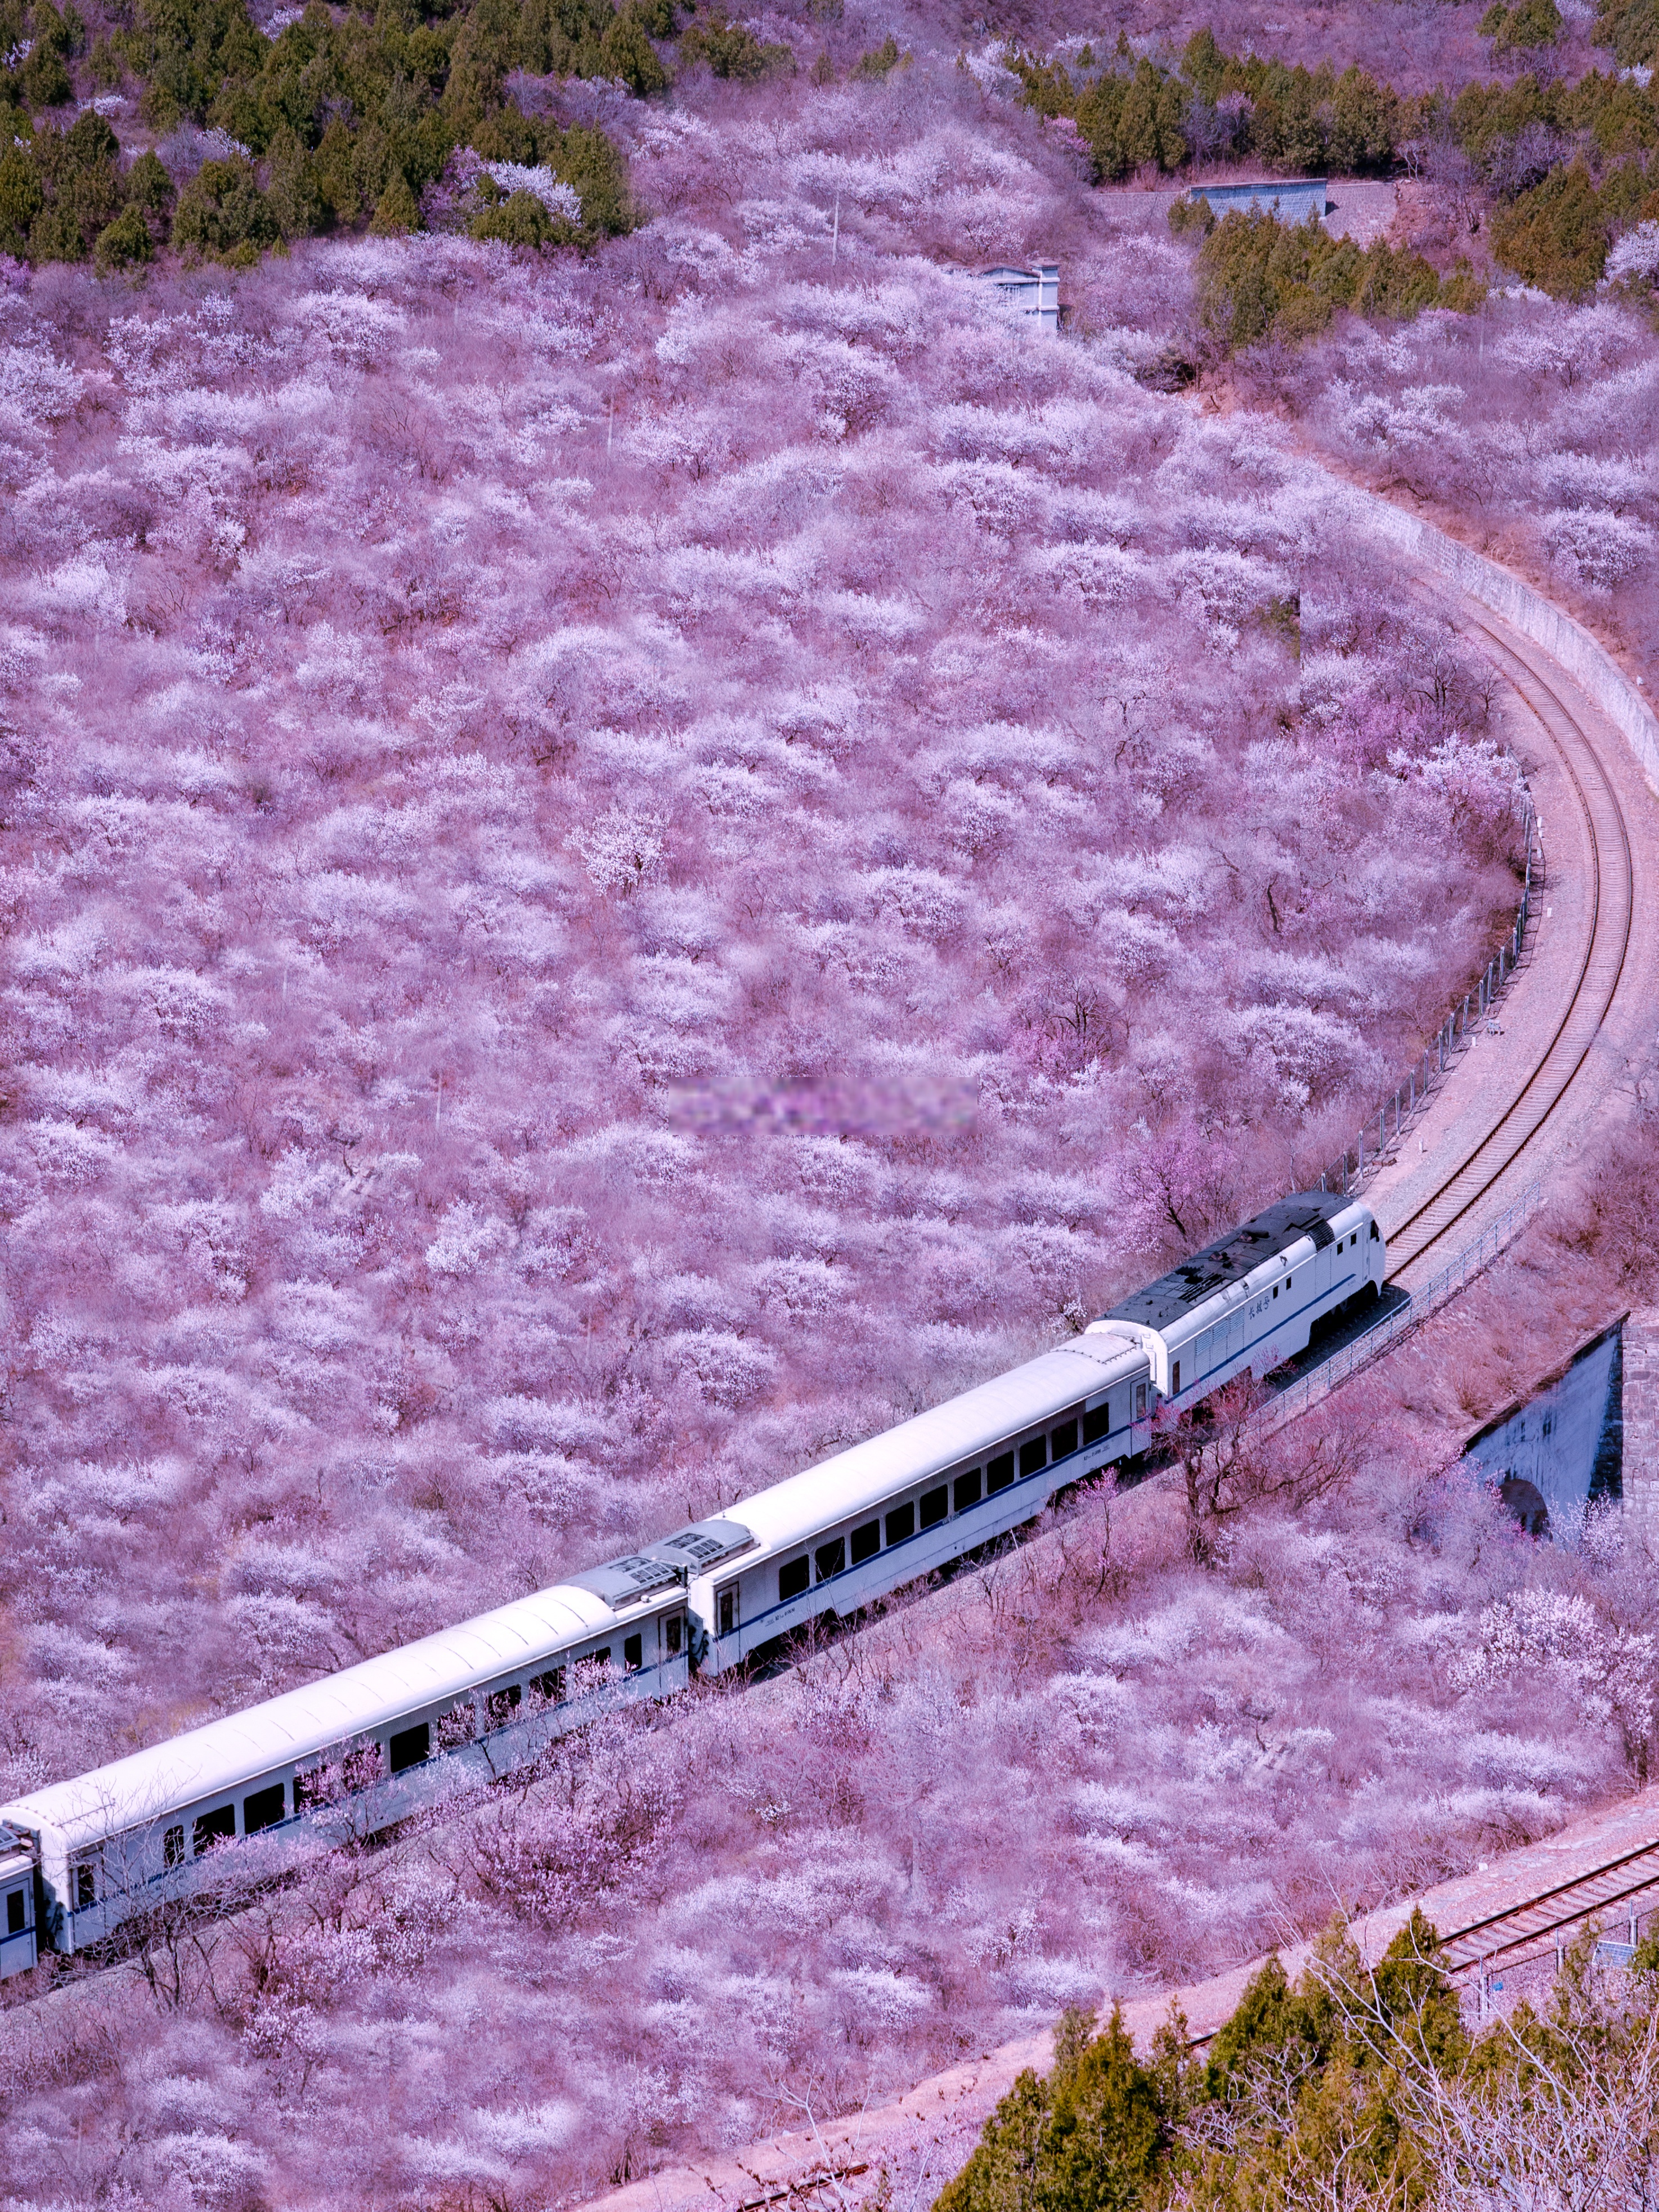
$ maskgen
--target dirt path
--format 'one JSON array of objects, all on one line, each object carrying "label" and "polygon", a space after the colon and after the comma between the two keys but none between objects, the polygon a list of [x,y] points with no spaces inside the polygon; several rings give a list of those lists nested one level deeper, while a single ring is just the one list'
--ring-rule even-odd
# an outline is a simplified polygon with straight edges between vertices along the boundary
[{"label": "dirt path", "polygon": [[[769,2137],[737,2151],[669,2168],[595,2199],[588,2212],[678,2212],[694,2205],[732,2212],[772,2203],[828,2207],[854,2203],[867,2194],[884,2165],[892,2180],[895,2212],[927,2203],[964,2162],[988,2114],[1024,2068],[1044,2069],[1052,2063],[1052,2036],[1046,2033],[997,2047],[923,2081],[892,2104]],[[1357,1922],[1352,1932],[1367,1964],[1376,1964],[1419,1903],[1460,1960],[1473,2002],[1477,1957],[1503,1949],[1506,1933],[1493,1922],[1638,1851],[1652,1853],[1645,1869],[1659,1887],[1659,1785],[1571,1824],[1552,1836]],[[1122,2007],[1126,2025],[1144,2052],[1175,2005],[1184,2014],[1189,2042],[1202,2044],[1231,2015],[1261,1958],[1203,1982],[1129,2000]],[[1510,1947],[1511,1958],[1553,1954],[1554,1930]],[[1644,1931],[1659,1922],[1659,1896],[1652,1889],[1633,1901]],[[1623,1936],[1632,1905],[1621,1898],[1603,1907],[1604,1924]],[[1279,1952],[1292,1978],[1306,1963],[1311,1946],[1301,1942]]]}]

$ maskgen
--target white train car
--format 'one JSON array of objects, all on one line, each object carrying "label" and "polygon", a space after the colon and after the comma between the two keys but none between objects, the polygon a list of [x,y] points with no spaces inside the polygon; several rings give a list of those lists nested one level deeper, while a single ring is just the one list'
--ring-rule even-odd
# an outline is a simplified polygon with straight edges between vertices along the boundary
[{"label": "white train car", "polygon": [[754,1532],[754,1546],[729,1566],[693,1579],[690,1607],[709,1632],[708,1667],[726,1668],[814,1619],[844,1614],[1031,1520],[1055,1492],[1141,1454],[1163,1407],[1187,1410],[1247,1370],[1262,1376],[1304,1351],[1318,1322],[1376,1293],[1383,1280],[1384,1246],[1369,1207],[1341,1195],[1314,1190],[1277,1204],[1111,1310],[1070,1343],[730,1507],[730,1517]]},{"label": "white train car", "polygon": [[360,1830],[385,1826],[429,1802],[453,1776],[488,1779],[526,1763],[556,1735],[591,1717],[597,1698],[667,1696],[684,1687],[694,1666],[727,1669],[826,1614],[845,1616],[1031,1521],[1056,1492],[1145,1452],[1162,1407],[1188,1409],[1246,1370],[1262,1376],[1305,1349],[1316,1323],[1381,1289],[1387,1255],[1370,1209],[1346,1197],[1311,1191],[1279,1203],[1153,1283],[1061,1346],[702,1521],[561,1584],[0,1808],[0,1895],[6,1900],[0,1977],[33,1966],[40,1943],[70,1954],[102,1942],[130,1917],[191,1890],[212,1850],[255,1835],[269,1848],[311,1834],[307,1813],[344,1791]]},{"label": "white train car", "polygon": [[1155,1407],[1148,1394],[1149,1362],[1139,1344],[1083,1336],[732,1506],[729,1516],[753,1533],[754,1547],[732,1564],[704,1572],[690,1584],[690,1606],[709,1632],[705,1666],[720,1672],[817,1617],[847,1614],[1034,1518],[1054,1493],[1145,1449]]},{"label": "white train car", "polygon": [[1131,1336],[1144,1348],[1158,1396],[1178,1410],[1187,1410],[1247,1370],[1260,1379],[1306,1350],[1317,1322],[1378,1295],[1385,1278],[1386,1254],[1379,1227],[1368,1206],[1339,1194],[1312,1190],[1280,1201],[1114,1308],[1085,1334]]},{"label": "white train car", "polygon": [[[0,1812],[36,1869],[27,1925],[60,1953],[83,1951],[136,1913],[185,1893],[200,1880],[204,1859],[223,1843],[258,1835],[275,1844],[307,1833],[304,1818],[344,1788],[360,1826],[383,1826],[417,1808],[449,1775],[471,1770],[482,1779],[508,1771],[592,1710],[591,1696],[572,1698],[572,1671],[586,1664],[609,1695],[663,1696],[685,1686],[690,1635],[684,1596],[686,1573],[739,1538],[699,1526],[572,1580],[15,1801]],[[0,1974],[35,1961],[0,1950]]]}]

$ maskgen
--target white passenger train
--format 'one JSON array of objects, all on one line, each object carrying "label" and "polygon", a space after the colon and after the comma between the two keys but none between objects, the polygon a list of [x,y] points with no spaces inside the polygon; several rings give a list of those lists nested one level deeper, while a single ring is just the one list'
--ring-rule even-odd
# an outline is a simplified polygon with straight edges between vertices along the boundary
[{"label": "white passenger train", "polygon": [[1029,1522],[1057,1492],[1144,1453],[1160,1410],[1188,1408],[1246,1370],[1261,1376],[1305,1349],[1316,1322],[1378,1293],[1385,1275],[1385,1246],[1367,1206],[1317,1190],[1282,1201],[1127,1300],[1063,1346],[702,1521],[560,1585],[0,1807],[0,1977],[33,1966],[39,1946],[71,1954],[100,1943],[125,1919],[190,1891],[208,1854],[236,1838],[308,1837],[311,1808],[345,1799],[364,1830],[389,1826],[468,1771],[484,1779],[520,1765],[608,1697],[663,1697],[684,1686],[692,1668],[726,1669],[823,1615],[843,1616]]}]

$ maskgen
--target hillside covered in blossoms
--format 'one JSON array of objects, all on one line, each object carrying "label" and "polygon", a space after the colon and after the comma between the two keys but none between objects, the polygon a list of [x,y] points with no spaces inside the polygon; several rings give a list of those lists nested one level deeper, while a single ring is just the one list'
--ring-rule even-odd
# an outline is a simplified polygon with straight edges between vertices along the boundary
[{"label": "hillside covered in blossoms", "polygon": [[[1331,12],[1279,38],[1283,79],[1249,76],[1267,27],[1218,16],[948,22],[855,0],[732,21],[718,12],[161,9],[83,17],[42,1],[0,18],[12,144],[0,160],[0,1228],[4,1332],[0,1795],[58,1779],[529,1591],[776,1480],[1055,1342],[1203,1239],[1322,1171],[1514,922],[1524,799],[1484,663],[1366,536],[1319,459],[1481,524],[1616,639],[1639,636],[1651,585],[1652,243],[1645,85],[1626,142],[1565,109],[1606,29],[1564,12],[1544,64],[1464,8]],[[1603,1528],[1539,1563],[1383,1402],[1337,1419],[1351,1485],[1203,1567],[1154,1502],[1072,1529],[786,1680],[586,1739],[545,1775],[374,1854],[345,1850],[173,1956],[24,1994],[4,2019],[3,2186],[26,2203],[568,2204],[664,2157],[872,2099],[1073,2004],[1197,1972],[1559,1821],[1637,1771],[1651,1710],[1649,1570]],[[1413,171],[1397,228],[1323,276],[1261,234],[1265,275],[1166,220],[1166,178],[1332,150],[1340,106],[1372,173]],[[1492,258],[1492,237],[1541,238],[1577,162],[1601,252],[1577,301]],[[971,272],[1059,258],[1067,329],[1034,337]],[[1432,21],[1451,91],[1493,71],[1514,113],[1441,125],[1420,40]]]}]

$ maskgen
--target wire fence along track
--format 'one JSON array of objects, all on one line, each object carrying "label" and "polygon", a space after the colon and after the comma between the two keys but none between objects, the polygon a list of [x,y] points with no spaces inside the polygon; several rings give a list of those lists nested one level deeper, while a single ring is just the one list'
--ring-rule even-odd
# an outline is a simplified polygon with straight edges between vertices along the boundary
[{"label": "wire fence along track", "polygon": [[1529,803],[1524,814],[1525,855],[1522,895],[1510,933],[1474,988],[1445,1016],[1434,1041],[1375,1113],[1375,1138],[1369,1119],[1339,1161],[1329,1164],[1319,1175],[1320,1188],[1358,1196],[1395,1155],[1400,1140],[1438,1094],[1455,1063],[1469,1049],[1476,1027],[1489,1017],[1525,963],[1529,927],[1534,917],[1535,894],[1545,888],[1544,855],[1535,833],[1535,815]]},{"label": "wire fence along track", "polygon": [[[1553,685],[1484,623],[1474,623],[1522,698],[1548,732],[1583,821],[1589,851],[1590,928],[1566,1007],[1511,1105],[1437,1188],[1389,1234],[1389,1261],[1395,1275],[1434,1250],[1490,1192],[1539,1133],[1570,1088],[1593,1047],[1621,977],[1629,946],[1633,912],[1633,872],[1629,834],[1621,805],[1587,735]],[[1481,1273],[1516,1237],[1542,1201],[1542,1185],[1534,1181],[1509,1206],[1389,1315],[1273,1396],[1257,1417],[1270,1431],[1293,1419],[1399,1342]],[[1528,882],[1511,944],[1519,955],[1533,910],[1532,822],[1528,817]],[[1578,743],[1571,746],[1550,724],[1520,679],[1530,681]],[[1490,1003],[1486,982],[1466,1000],[1460,1036],[1468,1035],[1468,1010],[1478,997],[1482,1015]],[[1487,972],[1494,993],[1514,971],[1499,959]],[[1433,1060],[1437,1077],[1445,1072],[1447,1030],[1443,1027]],[[1413,1081],[1408,1096],[1413,1109],[1425,1095]],[[1403,1125],[1395,1093],[1395,1133]],[[1381,1152],[1364,1165],[1381,1165]]]},{"label": "wire fence along track", "polygon": [[1512,1241],[1543,1200],[1543,1186],[1535,1182],[1425,1285],[1381,1321],[1279,1392],[1261,1407],[1259,1419],[1270,1431],[1297,1417],[1386,1352],[1457,1294]]},{"label": "wire fence along track", "polygon": [[[1445,1182],[1389,1232],[1390,1261],[1397,1271],[1422,1259],[1486,1197],[1541,1129],[1564,1098],[1595,1042],[1623,972],[1630,942],[1633,908],[1633,870],[1629,833],[1620,801],[1587,735],[1554,688],[1531,664],[1483,623],[1475,623],[1491,653],[1551,738],[1584,825],[1589,851],[1590,928],[1567,1006],[1513,1103]],[[1553,728],[1528,685],[1554,710],[1565,729]]]}]

